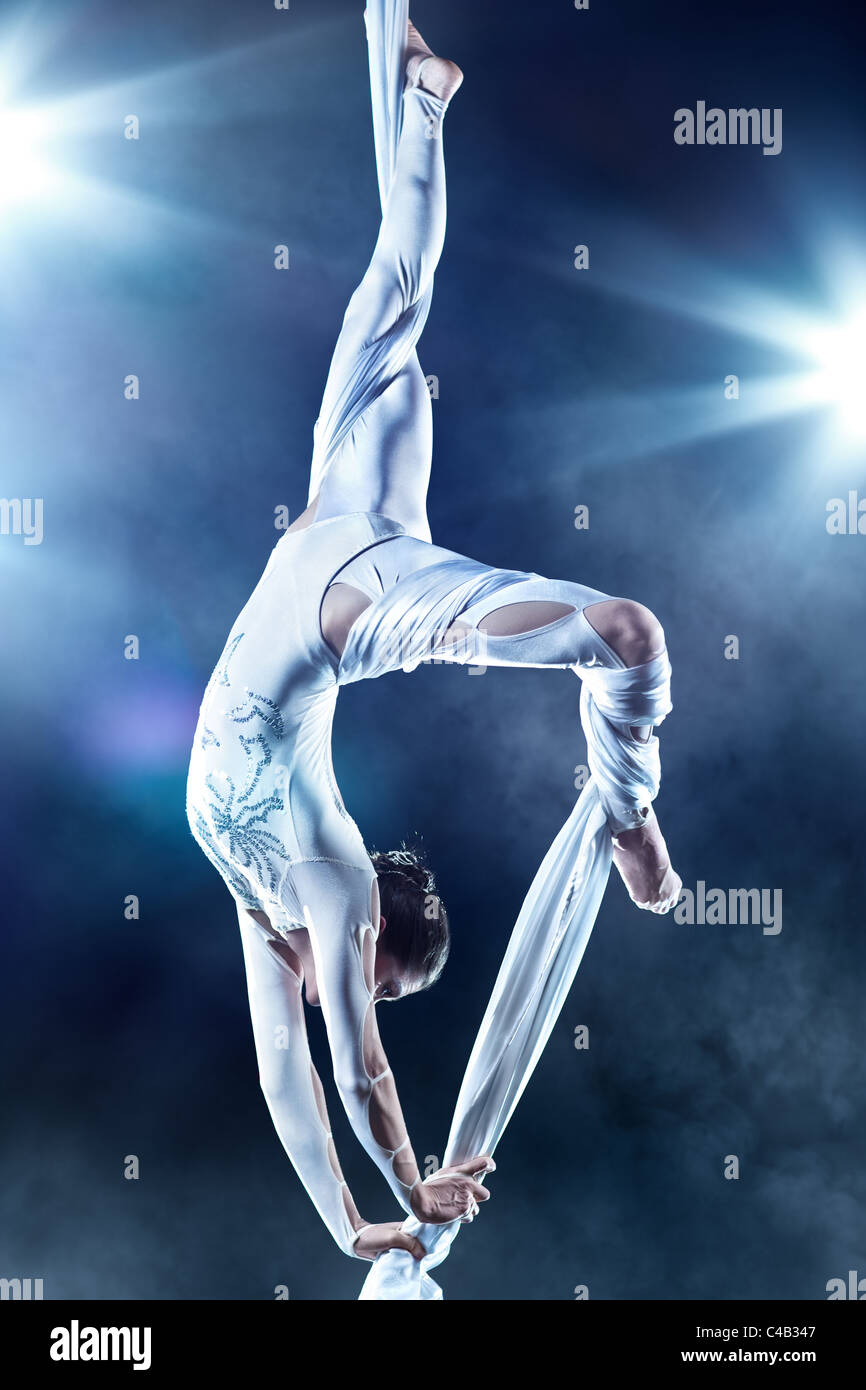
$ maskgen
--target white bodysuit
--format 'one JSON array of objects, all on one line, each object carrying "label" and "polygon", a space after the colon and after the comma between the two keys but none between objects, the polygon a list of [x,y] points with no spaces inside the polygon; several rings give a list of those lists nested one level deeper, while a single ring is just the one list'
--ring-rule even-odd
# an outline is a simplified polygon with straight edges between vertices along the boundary
[{"label": "white bodysuit", "polygon": [[[408,1202],[418,1171],[406,1133],[394,1125],[395,1088],[376,1028],[372,977],[378,921],[374,916],[375,873],[358,829],[342,802],[331,764],[331,728],[339,685],[412,667],[433,657],[467,664],[552,666],[573,670],[582,677],[581,714],[593,776],[541,868],[526,899],[464,1079],[445,1157],[446,1164],[494,1149],[563,1003],[596,915],[611,862],[611,830],[637,825],[659,788],[658,739],[639,736],[670,712],[668,655],[628,670],[587,621],[583,609],[608,597],[597,590],[524,572],[495,569],[432,544],[425,512],[432,443],[431,404],[415,348],[426,318],[446,228],[441,101],[418,87],[403,89],[407,0],[371,0],[366,13],[383,222],[373,259],[345,314],[314,435],[310,501],[318,499],[314,524],[279,540],[257,586],[233,625],[202,702],[189,769],[187,809],[191,830],[238,904],[261,1084],[283,1145],[336,1242],[351,1255],[357,1236],[308,1049],[300,979],[277,948],[299,927],[308,930],[339,1094],[357,1137],[383,1173],[430,1255],[421,1263],[398,1251],[377,1259],[362,1298],[441,1298],[428,1270],[442,1261],[460,1225],[420,1227]],[[573,611],[546,627],[514,637],[482,637],[476,626],[490,610],[529,598],[565,602]],[[372,601],[352,627],[341,659],[324,642],[320,609],[329,585],[338,579],[362,590]],[[469,635],[458,641],[450,630],[458,619]],[[249,913],[266,914],[268,928]]]}]

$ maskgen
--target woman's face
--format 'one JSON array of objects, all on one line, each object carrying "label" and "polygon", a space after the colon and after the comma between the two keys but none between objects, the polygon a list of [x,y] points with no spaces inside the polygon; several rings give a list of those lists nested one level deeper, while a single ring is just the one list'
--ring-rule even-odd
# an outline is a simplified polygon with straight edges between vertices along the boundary
[{"label": "woman's face", "polygon": [[[374,1002],[397,1000],[418,991],[422,983],[387,949],[387,938],[383,934],[386,920],[381,917],[379,935],[376,942],[374,969]],[[297,932],[296,936],[305,938],[298,948],[303,964],[305,1000],[311,1007],[320,1007],[320,1002],[313,957],[306,933]]]},{"label": "woman's face", "polygon": [[384,930],[384,918],[376,946],[374,1002],[391,1001],[402,998],[419,990],[421,983],[405,966],[390,953],[387,946],[387,934]]}]

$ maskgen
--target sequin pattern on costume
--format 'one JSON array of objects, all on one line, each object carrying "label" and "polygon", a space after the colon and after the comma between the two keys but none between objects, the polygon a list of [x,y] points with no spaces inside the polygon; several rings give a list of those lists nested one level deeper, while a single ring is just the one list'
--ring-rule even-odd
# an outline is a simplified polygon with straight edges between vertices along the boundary
[{"label": "sequin pattern on costume", "polygon": [[[273,764],[275,750],[284,737],[283,717],[274,701],[245,687],[242,699],[231,708],[221,711],[220,739],[205,722],[199,740],[199,749],[220,748],[229,759],[232,750],[227,745],[227,733],[231,726],[249,726],[249,733],[237,732],[237,740],[245,759],[245,768],[240,781],[225,770],[210,771],[205,778],[205,806],[192,808],[195,833],[204,851],[247,905],[257,905],[257,900],[250,892],[250,885],[238,870],[250,870],[252,879],[276,894],[280,879],[279,862],[289,863],[290,856],[281,839],[268,827],[274,814],[283,812],[286,806],[279,790],[271,790],[256,798],[265,770]],[[231,639],[206,691],[203,708],[217,687],[231,688],[229,665],[243,637],[243,632]]]}]

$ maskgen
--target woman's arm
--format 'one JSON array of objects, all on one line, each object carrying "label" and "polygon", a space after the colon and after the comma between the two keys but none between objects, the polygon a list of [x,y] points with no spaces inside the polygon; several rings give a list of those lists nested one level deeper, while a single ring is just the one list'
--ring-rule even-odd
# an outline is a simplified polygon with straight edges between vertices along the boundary
[{"label": "woman's arm", "polygon": [[337,1161],[321,1085],[310,1056],[299,977],[281,952],[277,940],[241,907],[238,911],[260,1084],[276,1131],[302,1182],[338,1246],[352,1256],[362,1223]]},{"label": "woman's arm", "polygon": [[[471,1217],[490,1194],[468,1171],[422,1183],[405,1124],[394,1079],[378,1031],[375,1004],[375,945],[379,920],[378,887],[374,872],[331,860],[295,862],[291,870],[293,887],[303,910],[315,962],[317,984],[328,1033],[337,1088],[357,1138],[384,1175],[404,1210],[425,1222],[440,1223]],[[493,1163],[485,1157],[473,1161],[473,1172],[483,1173]]]},{"label": "woman's arm", "polygon": [[399,1229],[399,1223],[372,1225],[362,1220],[341,1171],[333,1143],[323,1089],[311,1059],[305,1023],[300,977],[292,966],[289,949],[241,907],[238,912],[261,1087],[279,1137],[302,1182],[337,1244],[347,1254],[370,1260],[386,1249],[407,1249],[418,1259],[425,1253],[418,1240]]}]

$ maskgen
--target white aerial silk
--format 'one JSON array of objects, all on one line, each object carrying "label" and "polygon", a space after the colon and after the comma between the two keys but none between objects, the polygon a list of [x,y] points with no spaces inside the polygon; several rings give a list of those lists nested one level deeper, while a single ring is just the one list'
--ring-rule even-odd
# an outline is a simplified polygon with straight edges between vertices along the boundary
[{"label": "white aerial silk", "polygon": [[[670,664],[665,652],[644,665],[619,669],[581,667],[581,721],[587,740],[591,776],[573,810],[544,859],[521,909],[462,1083],[443,1160],[445,1167],[476,1155],[493,1152],[545,1046],[577,971],[602,899],[612,861],[612,842],[606,805],[658,795],[660,775],[657,737],[642,742],[622,732],[628,726],[659,724],[670,711]],[[459,560],[438,565],[404,579],[363,613],[351,631],[338,676],[341,684],[414,664],[470,600],[479,580],[470,561],[459,583]],[[443,1261],[462,1223],[433,1227],[409,1217],[403,1228],[418,1237],[429,1254],[420,1262],[407,1253],[394,1251],[378,1256],[359,1297],[366,1300],[439,1299],[443,1294],[429,1272]]]},{"label": "white aerial silk", "polygon": [[[521,909],[461,1084],[442,1166],[494,1150],[539,1059],[578,969],[600,906],[612,863],[611,834],[603,801],[627,801],[646,792],[652,800],[658,793],[660,775],[657,737],[642,743],[623,732],[628,726],[659,724],[670,711],[670,667],[666,652],[646,665],[627,669],[582,668],[581,721],[587,740],[591,777],[540,866]],[[444,565],[402,582],[364,613],[351,631],[338,676],[340,684],[414,664],[412,641],[429,656],[431,633],[439,632],[474,599],[475,575]],[[408,0],[369,0],[366,15],[377,170],[384,209],[400,134]],[[425,1225],[410,1216],[403,1228],[418,1237],[428,1253],[420,1262],[404,1251],[391,1251],[377,1257],[360,1293],[361,1300],[437,1300],[444,1296],[429,1272],[443,1262],[462,1224]],[[407,643],[406,622],[413,628]]]},{"label": "white aerial silk", "polygon": [[[630,668],[581,667],[581,721],[587,740],[591,776],[573,810],[544,859],[521,909],[462,1083],[443,1160],[443,1167],[483,1153],[493,1152],[545,1046],[572,983],[597,915],[613,859],[607,806],[658,795],[660,777],[657,737],[643,741],[629,736],[627,727],[659,724],[670,711],[670,665],[665,652],[644,665]],[[435,565],[401,580],[362,614],[351,630],[338,675],[340,685],[413,665],[436,651],[437,636],[484,590],[485,578],[473,561],[456,559]],[[429,1273],[445,1259],[461,1224],[425,1225],[410,1216],[402,1228],[417,1236],[428,1252],[421,1262],[405,1252],[394,1251],[378,1256],[360,1294],[362,1300],[442,1299],[442,1292]],[[469,649],[466,662],[481,659]]]}]

